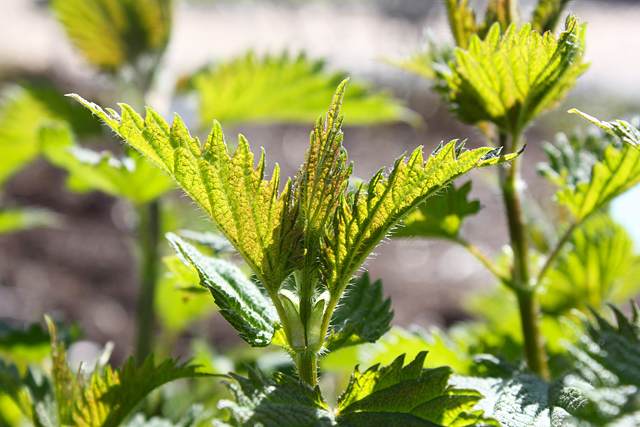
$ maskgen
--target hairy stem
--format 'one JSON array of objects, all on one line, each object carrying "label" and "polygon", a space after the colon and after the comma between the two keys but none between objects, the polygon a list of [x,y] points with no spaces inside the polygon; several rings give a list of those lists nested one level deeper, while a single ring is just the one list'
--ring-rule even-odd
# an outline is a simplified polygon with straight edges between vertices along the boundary
[{"label": "hairy stem", "polygon": [[141,284],[137,307],[136,334],[134,356],[137,363],[141,364],[151,353],[153,340],[155,319],[154,312],[154,301],[160,263],[160,258],[158,249],[161,213],[159,200],[140,205],[138,209],[140,220],[138,231],[139,235],[138,242],[140,258],[140,280]]},{"label": "hairy stem", "polygon": [[[508,224],[510,239],[514,257],[514,262],[511,282],[518,298],[522,325],[522,331],[524,340],[525,356],[530,370],[545,379],[549,379],[549,372],[546,353],[540,329],[540,309],[535,290],[535,286],[530,283],[528,234],[522,210],[521,202],[519,168],[519,159],[515,158],[510,167],[502,166],[500,177]],[[500,133],[500,143],[508,150],[520,150],[518,137],[513,137],[510,142],[506,134]]]},{"label": "hairy stem", "polygon": [[296,353],[296,362],[299,374],[300,382],[305,384],[313,388],[317,385],[317,355],[315,352],[308,350],[304,350]]},{"label": "hairy stem", "polygon": [[565,232],[554,248],[553,251],[548,257],[538,275],[536,283],[539,283],[546,275],[546,274],[560,254],[562,249],[575,230],[579,223],[572,223],[571,225]]},{"label": "hairy stem", "polygon": [[502,273],[497,265],[479,248],[471,243],[463,239],[459,239],[455,241],[462,246],[470,252],[479,261],[497,278],[504,284],[509,287],[512,287],[511,279],[507,277]]}]

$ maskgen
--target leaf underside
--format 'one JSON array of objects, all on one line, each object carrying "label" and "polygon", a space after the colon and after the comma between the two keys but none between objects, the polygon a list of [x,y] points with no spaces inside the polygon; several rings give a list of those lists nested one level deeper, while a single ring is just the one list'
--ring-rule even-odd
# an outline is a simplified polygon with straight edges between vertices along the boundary
[{"label": "leaf underside", "polygon": [[220,309],[221,314],[240,332],[239,336],[254,347],[263,347],[271,343],[275,330],[276,325],[279,319],[271,301],[262,293],[257,284],[248,279],[237,267],[226,261],[206,256],[195,247],[179,237],[172,233],[168,233],[167,238],[180,258],[185,264],[194,266],[200,277],[200,284],[210,291]]},{"label": "leaf underside", "polygon": [[625,143],[637,148],[640,146],[640,131],[637,126],[623,120],[617,120],[609,122],[601,121],[596,118],[576,109],[571,109],[568,113],[574,113],[579,115],[610,134],[619,138]]}]

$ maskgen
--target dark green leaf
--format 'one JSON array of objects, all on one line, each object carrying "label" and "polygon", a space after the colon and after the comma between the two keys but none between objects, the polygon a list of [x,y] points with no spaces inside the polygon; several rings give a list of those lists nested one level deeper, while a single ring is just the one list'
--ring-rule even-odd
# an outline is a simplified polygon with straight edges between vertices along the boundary
[{"label": "dark green leaf", "polygon": [[347,346],[376,341],[390,329],[390,325],[394,312],[390,311],[391,301],[389,297],[383,300],[382,291],[382,284],[381,280],[371,283],[368,273],[365,272],[361,277],[354,281],[353,285],[348,288],[332,318],[333,329],[325,343],[325,348],[331,352]]},{"label": "dark green leaf", "polygon": [[[346,78],[343,74],[326,72],[323,61],[309,61],[304,55],[293,58],[286,54],[261,58],[250,52],[243,56],[207,68],[194,75],[190,80],[200,99],[200,118],[203,126],[208,126],[214,119],[223,123],[244,122],[264,122],[305,123],[314,121],[317,117],[318,112],[326,108],[326,100],[331,98],[336,86]],[[350,83],[349,94],[343,109],[352,124],[368,124],[401,120],[420,124],[421,118],[415,113],[391,98],[387,93],[379,92],[375,93],[361,83]]]},{"label": "dark green leaf", "polygon": [[395,237],[429,237],[456,240],[463,222],[467,216],[475,215],[480,209],[480,202],[476,200],[468,201],[468,196],[473,182],[469,181],[458,188],[452,185],[433,197],[426,203],[421,204],[418,208],[409,214],[403,222],[404,226],[399,227],[391,236]]},{"label": "dark green leaf", "polygon": [[240,336],[252,346],[263,347],[271,343],[279,317],[273,305],[262,292],[258,285],[247,278],[238,268],[226,261],[205,256],[196,248],[172,233],[168,233],[167,238],[180,258],[185,264],[195,266],[200,276],[200,284],[210,290],[223,316],[240,332]]},{"label": "dark green leaf", "polygon": [[235,401],[222,400],[219,404],[219,409],[227,409],[231,415],[231,419],[228,424],[218,420],[214,420],[213,425],[221,427],[225,426],[248,427],[260,426],[265,427],[324,427],[335,426],[334,415],[329,409],[322,396],[319,388],[312,389],[294,379],[282,374],[276,374],[271,379],[261,372],[249,368],[248,379],[235,374],[230,374],[237,382],[228,384]]}]

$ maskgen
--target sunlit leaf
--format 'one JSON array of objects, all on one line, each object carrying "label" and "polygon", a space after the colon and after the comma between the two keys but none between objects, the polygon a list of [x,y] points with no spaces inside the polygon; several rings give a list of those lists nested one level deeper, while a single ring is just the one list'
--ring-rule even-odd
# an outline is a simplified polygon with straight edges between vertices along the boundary
[{"label": "sunlit leaf", "polygon": [[[195,74],[191,79],[191,84],[199,97],[200,105],[200,118],[202,126],[208,127],[214,119],[224,124],[237,122],[304,123],[315,121],[319,111],[325,110],[327,100],[333,95],[335,88],[346,76],[341,73],[326,72],[324,62],[308,60],[304,55],[293,57],[287,55],[258,57],[251,52],[243,56],[211,66]],[[348,96],[342,108],[351,125],[399,121],[407,121],[414,124],[421,122],[420,117],[384,92],[374,92],[363,84],[353,82],[349,85]]]},{"label": "sunlit leaf", "polygon": [[444,426],[499,425],[492,420],[484,418],[482,411],[473,411],[474,406],[483,397],[479,392],[467,389],[458,389],[448,386],[448,381],[452,371],[446,367],[431,369],[423,369],[426,352],[422,352],[410,363],[404,366],[404,356],[400,356],[389,365],[381,368],[376,365],[361,373],[356,369],[347,388],[338,401],[337,419],[338,425],[359,426],[377,426],[390,425],[394,423],[409,426],[428,426],[439,425]]},{"label": "sunlit leaf", "polygon": [[162,54],[168,42],[171,29],[172,11],[172,0],[52,0],[51,5],[58,20],[62,23],[69,38],[90,64],[109,71],[115,71],[126,65],[139,66],[143,58],[156,62]]},{"label": "sunlit leaf", "polygon": [[428,202],[421,205],[407,216],[401,227],[393,233],[393,237],[430,237],[456,240],[462,225],[466,217],[479,213],[481,203],[477,200],[467,200],[473,182],[469,181],[458,188],[453,185],[445,189],[442,193],[430,198]]},{"label": "sunlit leaf", "polygon": [[499,155],[500,151],[484,148],[468,151],[463,151],[463,145],[453,141],[438,148],[424,161],[421,146],[414,151],[408,159],[402,156],[397,159],[388,176],[384,175],[382,170],[375,174],[368,183],[361,186],[357,191],[349,193],[342,198],[337,213],[337,218],[326,238],[326,248],[323,252],[321,259],[324,265],[324,280],[330,293],[341,293],[353,275],[380,242],[404,216],[413,210],[429,197],[448,185],[454,180],[472,169],[501,163],[512,159],[518,154]]},{"label": "sunlit leaf", "polygon": [[3,99],[0,108],[0,185],[30,162],[39,154],[39,149],[37,136],[39,127],[45,123],[60,120],[68,122],[77,134],[83,136],[100,134],[100,127],[86,110],[78,108],[63,97],[57,89],[43,84],[39,85],[10,85],[3,93]]},{"label": "sunlit leaf", "polygon": [[138,153],[132,152],[130,156],[118,158],[108,151],[98,152],[80,147],[76,144],[68,126],[61,124],[43,126],[38,133],[42,151],[46,158],[54,165],[65,169],[69,174],[67,181],[67,186],[74,191],[82,193],[97,190],[102,191],[115,197],[123,198],[138,204],[146,203],[154,200],[172,189],[171,180]]},{"label": "sunlit leaf", "polygon": [[623,120],[617,120],[609,122],[601,121],[594,117],[575,109],[573,109],[568,112],[578,114],[587,120],[593,123],[610,134],[619,138],[624,142],[638,148],[640,145],[640,130],[632,124]]},{"label": "sunlit leaf", "polygon": [[14,208],[12,209],[4,209],[0,210],[0,235],[21,231],[45,227],[50,227],[59,225],[61,221],[61,217],[55,213],[44,209],[28,208]]},{"label": "sunlit leaf", "polygon": [[472,8],[468,5],[468,0],[445,0],[445,5],[447,9],[447,15],[449,19],[449,24],[457,46],[467,50],[472,36],[477,33],[477,25],[475,19],[475,13]]},{"label": "sunlit leaf", "polygon": [[640,273],[640,257],[633,252],[633,240],[622,227],[616,224],[607,215],[598,215],[591,218],[572,234],[566,247],[554,268],[549,271],[540,290],[540,302],[544,312],[557,315],[568,314],[571,309],[577,308],[585,312],[585,304],[601,310],[607,301],[618,304],[637,294],[640,287],[637,278]]},{"label": "sunlit leaf", "polygon": [[246,139],[240,135],[238,148],[233,155],[229,154],[220,125],[216,122],[209,137],[203,147],[197,138],[192,138],[181,119],[177,116],[171,128],[154,110],[148,109],[145,121],[126,104],[122,104],[122,118],[109,108],[107,111],[76,96],[79,101],[93,112],[130,144],[172,177],[180,186],[203,210],[222,234],[226,237],[241,255],[273,298],[284,280],[292,271],[297,260],[296,247],[300,231],[294,227],[296,216],[290,205],[291,183],[287,183],[283,191],[278,194],[279,180],[279,167],[275,168],[270,181],[264,180],[265,161],[264,152],[256,168],[254,168],[254,159]]},{"label": "sunlit leaf", "polygon": [[575,16],[569,16],[566,22],[566,29],[557,38],[548,32],[543,35],[531,29],[530,24],[525,24],[518,32],[516,24],[510,25],[502,36],[498,23],[492,26],[483,41],[477,36],[472,37],[468,50],[458,49],[456,53],[456,61],[449,63],[450,70],[441,70],[441,78],[445,81],[441,89],[446,100],[452,103],[452,109],[461,121],[472,124],[482,121],[494,122],[500,130],[511,135],[519,135],[534,118],[557,105],[575,84],[577,78],[587,67],[581,60],[584,47],[584,28]]},{"label": "sunlit leaf", "polygon": [[172,233],[168,233],[167,237],[179,256],[185,264],[192,265],[196,268],[200,277],[200,284],[210,291],[220,309],[221,314],[240,332],[240,336],[252,346],[263,347],[270,344],[275,331],[275,326],[279,319],[273,304],[261,291],[255,283],[250,280],[235,266],[226,261],[205,256],[196,248]]},{"label": "sunlit leaf", "polygon": [[354,281],[353,285],[348,287],[346,295],[341,299],[340,304],[332,319],[333,329],[327,339],[325,346],[328,351],[335,351],[336,349],[367,342],[375,342],[390,329],[390,323],[394,313],[390,310],[391,302],[390,298],[382,299],[382,284],[380,280],[371,283],[368,273],[364,273],[361,277]]}]

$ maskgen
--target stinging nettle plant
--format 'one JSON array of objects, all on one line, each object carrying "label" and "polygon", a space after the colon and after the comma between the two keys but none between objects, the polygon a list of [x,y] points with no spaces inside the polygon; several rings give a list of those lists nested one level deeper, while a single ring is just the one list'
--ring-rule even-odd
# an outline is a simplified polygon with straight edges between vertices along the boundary
[{"label": "stinging nettle plant", "polygon": [[[170,126],[150,108],[144,120],[127,105],[121,103],[121,115],[110,109],[105,110],[72,94],[125,140],[172,177],[200,207],[235,248],[255,275],[259,285],[247,280],[230,286],[218,276],[233,276],[232,272],[210,273],[216,268],[191,245],[174,235],[168,236],[180,256],[198,269],[203,283],[210,288],[224,315],[248,343],[254,346],[281,345],[291,354],[297,366],[301,382],[313,387],[317,382],[317,356],[323,352],[363,341],[356,335],[358,318],[345,319],[342,325],[331,324],[340,302],[349,307],[349,294],[342,300],[348,285],[374,249],[403,217],[432,195],[472,169],[503,163],[518,155],[499,156],[501,149],[482,148],[467,151],[456,140],[442,145],[424,160],[420,147],[407,158],[399,157],[387,175],[381,170],[367,182],[349,191],[349,179],[352,169],[342,144],[340,107],[344,96],[346,80],[338,88],[325,118],[319,118],[312,133],[305,160],[296,177],[288,180],[280,191],[279,168],[275,167],[270,180],[265,180],[265,158],[263,153],[256,167],[247,140],[240,135],[236,152],[230,156],[220,126],[216,121],[205,144],[191,137],[178,115]],[[379,314],[390,320],[388,308]],[[380,335],[387,330],[381,326]]]}]

